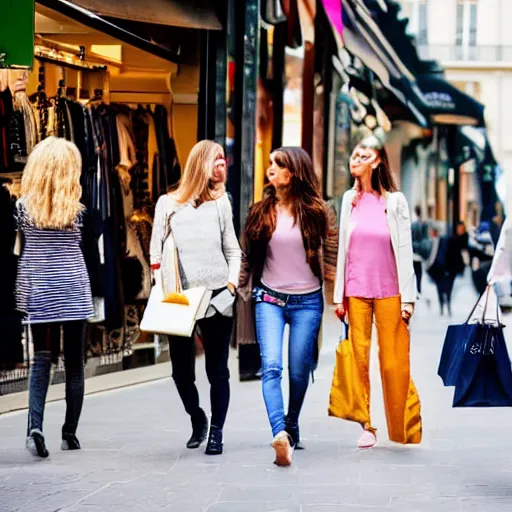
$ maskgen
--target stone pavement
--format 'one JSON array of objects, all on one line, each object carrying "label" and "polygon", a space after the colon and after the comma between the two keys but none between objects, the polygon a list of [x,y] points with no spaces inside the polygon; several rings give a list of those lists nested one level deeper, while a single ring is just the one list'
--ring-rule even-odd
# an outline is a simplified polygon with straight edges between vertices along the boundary
[{"label": "stone pavement", "polygon": [[[64,411],[64,402],[49,403],[46,414],[45,429],[52,457],[45,461],[33,460],[24,449],[25,411],[0,415],[0,512],[7,512],[122,512],[326,512],[358,510],[408,512],[512,512],[512,436],[509,431],[512,415],[511,409],[455,410],[451,408],[452,389],[445,389],[436,374],[439,355],[447,320],[439,318],[434,301],[430,312],[425,304],[420,305],[413,324],[412,371],[423,402],[424,442],[419,446],[397,446],[387,441],[375,350],[372,358],[373,408],[374,423],[380,428],[378,445],[371,451],[362,452],[354,449],[360,428],[326,415],[338,325],[330,314],[321,360],[314,385],[310,387],[303,412],[301,427],[306,450],[297,453],[291,468],[277,468],[272,463],[271,437],[258,382],[238,383],[235,357],[232,353],[232,401],[225,433],[225,455],[209,459],[201,450],[189,451],[183,447],[190,429],[170,379],[93,395],[86,398],[79,434],[84,449],[76,454],[59,451],[59,433]],[[463,319],[473,302],[474,294],[468,282],[461,281],[456,288],[455,320]],[[202,397],[206,399],[208,388],[202,364],[199,360],[198,383]],[[427,294],[434,297],[429,286]]]}]

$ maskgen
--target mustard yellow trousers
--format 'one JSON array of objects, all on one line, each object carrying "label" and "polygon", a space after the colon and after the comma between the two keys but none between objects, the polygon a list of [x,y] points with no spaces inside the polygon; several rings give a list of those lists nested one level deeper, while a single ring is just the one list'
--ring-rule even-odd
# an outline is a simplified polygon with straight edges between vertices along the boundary
[{"label": "mustard yellow trousers", "polygon": [[349,339],[353,356],[353,371],[354,387],[349,393],[352,411],[347,411],[346,419],[358,420],[365,429],[375,431],[371,423],[370,410],[370,388],[369,367],[373,317],[375,317],[378,339],[380,368],[389,437],[391,441],[406,444],[416,444],[422,441],[421,405],[418,394],[410,375],[410,337],[409,330],[402,319],[400,296],[384,299],[370,299],[348,298]]}]

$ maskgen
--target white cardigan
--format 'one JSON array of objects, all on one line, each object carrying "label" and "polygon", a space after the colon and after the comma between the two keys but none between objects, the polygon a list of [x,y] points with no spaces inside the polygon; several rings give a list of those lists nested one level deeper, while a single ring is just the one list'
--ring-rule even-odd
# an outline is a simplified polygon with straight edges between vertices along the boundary
[{"label": "white cardigan", "polygon": [[507,217],[502,227],[499,239],[496,248],[495,253],[488,276],[488,283],[493,284],[503,278],[512,279],[512,217]]},{"label": "white cardigan", "polygon": [[[401,298],[403,304],[414,304],[417,296],[415,274],[414,272],[410,212],[406,197],[400,192],[385,194],[387,206],[386,210],[392,245],[398,271],[399,287]],[[341,207],[337,269],[334,291],[334,303],[341,304],[344,298],[346,257],[352,232],[354,227],[351,221],[352,203],[357,191],[351,189],[344,194]]]}]

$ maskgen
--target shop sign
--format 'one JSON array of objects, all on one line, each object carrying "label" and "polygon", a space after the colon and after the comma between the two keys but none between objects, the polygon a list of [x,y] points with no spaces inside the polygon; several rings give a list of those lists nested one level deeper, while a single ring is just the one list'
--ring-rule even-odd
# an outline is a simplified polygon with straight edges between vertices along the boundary
[{"label": "shop sign", "polygon": [[433,92],[424,93],[425,98],[430,107],[438,109],[450,111],[454,110],[456,106],[453,97],[448,93],[431,91]]},{"label": "shop sign", "polygon": [[15,68],[31,68],[33,65],[34,49],[34,30],[35,8],[35,0],[1,0],[0,33],[0,67]]}]

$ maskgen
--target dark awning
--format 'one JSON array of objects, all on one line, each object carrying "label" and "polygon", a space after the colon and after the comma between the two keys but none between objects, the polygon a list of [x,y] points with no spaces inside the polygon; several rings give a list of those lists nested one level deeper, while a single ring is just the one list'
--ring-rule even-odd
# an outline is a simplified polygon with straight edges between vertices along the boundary
[{"label": "dark awning", "polygon": [[79,0],[60,0],[60,2],[69,3],[88,10],[100,16],[155,24],[198,29],[221,30],[222,26],[217,17],[213,8],[208,0]]},{"label": "dark awning", "polygon": [[418,76],[417,83],[427,103],[430,116],[433,122],[437,124],[461,125],[484,126],[484,105],[462,92],[453,85],[446,81],[435,76]]},{"label": "dark awning", "polygon": [[404,105],[410,110],[417,123],[424,127],[429,124],[423,113],[428,107],[416,83],[414,75],[408,70],[371,16],[371,14],[360,0],[345,0],[343,4],[343,40],[346,48],[350,53],[358,58],[379,77],[381,83]]}]

